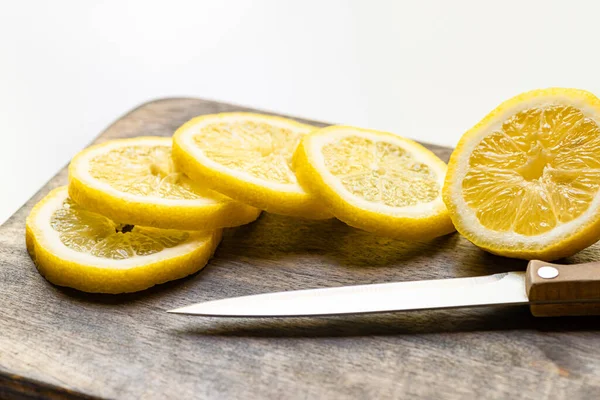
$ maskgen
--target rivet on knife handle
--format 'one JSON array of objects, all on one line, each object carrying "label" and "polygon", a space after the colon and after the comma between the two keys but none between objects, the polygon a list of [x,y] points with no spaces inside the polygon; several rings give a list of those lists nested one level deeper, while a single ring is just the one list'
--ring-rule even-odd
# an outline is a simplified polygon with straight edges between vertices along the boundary
[{"label": "rivet on knife handle", "polygon": [[526,276],[526,287],[527,295],[531,304],[530,308],[533,315],[542,317],[547,316],[565,316],[600,315],[600,262],[569,265],[559,265],[541,261],[533,260],[528,265]]}]

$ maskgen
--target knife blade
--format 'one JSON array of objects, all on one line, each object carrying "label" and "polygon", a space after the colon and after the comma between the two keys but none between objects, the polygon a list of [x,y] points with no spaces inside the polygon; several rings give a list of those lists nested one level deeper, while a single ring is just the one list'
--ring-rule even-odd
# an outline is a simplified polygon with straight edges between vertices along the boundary
[{"label": "knife blade", "polygon": [[[598,306],[589,308],[589,304],[600,300],[600,263],[581,264],[570,266],[551,264],[540,261],[530,261],[526,272],[518,271],[475,277],[385,283],[267,293],[209,301],[169,310],[169,313],[217,317],[297,317],[356,314],[499,305],[537,305],[538,315],[558,315],[549,309],[544,306],[560,305],[560,315],[574,315],[589,314],[590,310],[600,311]],[[592,266],[597,279],[590,280],[589,276]],[[574,304],[573,310],[569,312],[567,304]]]},{"label": "knife blade", "polygon": [[228,317],[287,317],[333,315],[370,313],[445,308],[499,304],[528,304],[528,299],[525,290],[525,272],[511,272],[481,277],[461,278],[362,285],[291,291],[253,295],[205,302],[168,311],[172,313]]}]

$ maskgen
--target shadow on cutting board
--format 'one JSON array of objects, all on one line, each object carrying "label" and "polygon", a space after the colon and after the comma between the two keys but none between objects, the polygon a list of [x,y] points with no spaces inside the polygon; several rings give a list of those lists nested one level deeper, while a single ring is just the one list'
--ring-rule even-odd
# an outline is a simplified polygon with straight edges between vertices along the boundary
[{"label": "shadow on cutting board", "polygon": [[349,274],[379,274],[387,269],[415,269],[411,274],[411,279],[425,279],[485,275],[516,270],[525,270],[527,261],[494,256],[479,249],[457,233],[450,234],[430,240],[420,240],[416,236],[414,241],[403,241],[380,236],[351,227],[336,219],[317,221],[304,220],[267,213],[263,213],[257,222],[226,231],[223,242],[217,252],[220,255],[236,254],[248,262],[268,262],[297,257],[301,260],[304,255],[317,255],[322,264],[342,269]]}]

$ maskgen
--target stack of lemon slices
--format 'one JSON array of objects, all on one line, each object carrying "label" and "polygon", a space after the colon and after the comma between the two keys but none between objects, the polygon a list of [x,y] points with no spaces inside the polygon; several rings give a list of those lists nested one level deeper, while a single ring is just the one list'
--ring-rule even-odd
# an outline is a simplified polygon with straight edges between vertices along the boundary
[{"label": "stack of lemon slices", "polygon": [[118,293],[142,290],[156,284],[183,277],[203,268],[219,244],[222,228],[239,226],[254,221],[262,211],[309,219],[324,219],[336,217],[353,226],[377,233],[402,238],[432,238],[455,230],[440,195],[447,166],[432,153],[416,143],[392,134],[349,127],[333,127],[321,129],[285,118],[249,113],[224,113],[194,118],[179,128],[172,138],[146,137],[110,141],[90,147],[74,157],[69,167],[69,185],[51,192],[31,211],[26,224],[27,247],[40,273],[53,283],[90,292]]},{"label": "stack of lemon slices", "polygon": [[448,170],[446,164],[426,148],[399,135],[347,126],[316,127],[284,118],[250,113],[226,113],[196,117],[179,128],[172,138],[146,137],[110,141],[85,149],[72,160],[69,169],[69,186],[55,189],[34,207],[26,222],[27,247],[40,273],[53,283],[90,292],[116,293],[137,291],[196,272],[205,266],[220,241],[222,229],[252,223],[262,211],[308,219],[336,218],[356,228],[404,240],[427,240],[459,230],[467,239],[490,252],[511,257],[551,259],[568,256],[600,239],[600,100],[588,92],[569,89],[549,89],[526,93],[501,105],[464,136],[452,156]]}]

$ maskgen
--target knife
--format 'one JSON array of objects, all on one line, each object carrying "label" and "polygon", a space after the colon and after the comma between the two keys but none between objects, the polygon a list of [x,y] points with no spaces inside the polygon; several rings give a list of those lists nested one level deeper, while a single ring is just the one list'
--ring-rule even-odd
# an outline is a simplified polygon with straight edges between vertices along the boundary
[{"label": "knife", "polygon": [[499,305],[529,305],[533,316],[600,315],[600,262],[570,265],[560,265],[534,260],[529,262],[526,271],[509,272],[486,276],[432,280],[412,281],[290,291],[245,296],[204,302],[167,311],[171,313],[218,317],[301,317],[375,313]]}]

